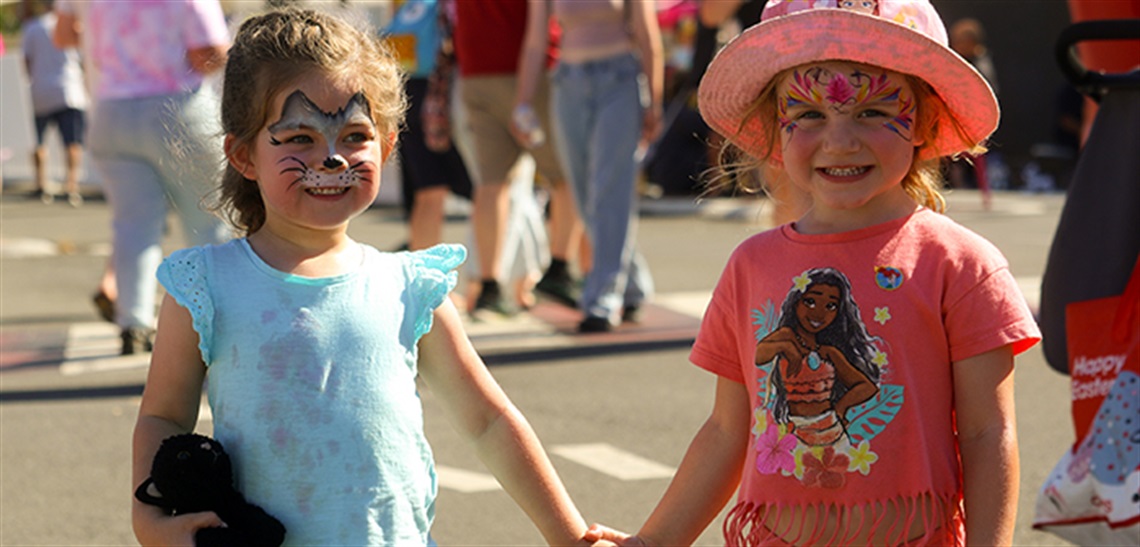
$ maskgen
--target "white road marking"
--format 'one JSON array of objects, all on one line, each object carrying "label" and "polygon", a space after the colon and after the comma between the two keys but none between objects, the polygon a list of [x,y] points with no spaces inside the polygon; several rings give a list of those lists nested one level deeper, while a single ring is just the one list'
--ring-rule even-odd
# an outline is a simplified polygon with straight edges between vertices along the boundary
[{"label": "white road marking", "polygon": [[653,297],[652,303],[659,306],[681,314],[696,318],[702,318],[705,311],[711,298],[711,291],[691,291],[687,292],[679,292],[659,294]]},{"label": "white road marking", "polygon": [[1035,312],[1039,309],[1040,303],[1042,276],[1017,276],[1015,279],[1031,310]]},{"label": "white road marking", "polygon": [[112,324],[103,322],[89,322],[69,324],[66,345],[64,351],[64,361],[60,367],[60,373],[65,376],[142,368],[148,367],[150,355],[146,353],[126,356],[119,355],[121,344],[118,327]]},{"label": "white road marking", "polygon": [[562,445],[553,446],[550,452],[602,473],[624,481],[665,478],[674,476],[675,469],[604,443],[591,443],[587,444]]},{"label": "white road marking", "polygon": [[436,465],[437,478],[439,487],[457,491],[463,493],[474,493],[501,490],[501,486],[495,477],[489,474],[474,472],[442,465]]}]

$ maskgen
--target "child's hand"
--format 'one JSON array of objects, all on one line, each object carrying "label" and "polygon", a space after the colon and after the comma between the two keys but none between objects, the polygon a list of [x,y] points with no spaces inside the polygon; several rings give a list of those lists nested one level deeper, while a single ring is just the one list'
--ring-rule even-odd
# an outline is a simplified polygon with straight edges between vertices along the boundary
[{"label": "child's hand", "polygon": [[215,512],[197,512],[162,518],[153,522],[153,526],[144,531],[136,525],[136,535],[142,545],[194,545],[196,532],[201,528],[226,527],[226,525]]},{"label": "child's hand", "polygon": [[584,537],[585,541],[593,541],[597,545],[603,545],[612,542],[620,547],[648,547],[648,544],[644,542],[641,538],[595,523],[589,527]]}]

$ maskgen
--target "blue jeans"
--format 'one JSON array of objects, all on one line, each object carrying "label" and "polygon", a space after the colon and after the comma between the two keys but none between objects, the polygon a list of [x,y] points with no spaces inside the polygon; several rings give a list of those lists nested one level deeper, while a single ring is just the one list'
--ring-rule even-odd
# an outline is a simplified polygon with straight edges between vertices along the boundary
[{"label": "blue jeans", "polygon": [[216,93],[203,85],[199,90],[173,95],[100,101],[94,107],[88,142],[93,165],[100,175],[112,215],[113,241],[112,259],[117,279],[116,323],[121,327],[154,327],[157,284],[155,273],[163,257],[161,241],[164,234],[169,203],[181,218],[184,240],[193,246],[221,242],[230,236],[224,221],[200,207],[202,200],[217,187],[224,159]]},{"label": "blue jeans", "polygon": [[643,111],[639,87],[640,62],[631,54],[626,53],[609,58],[576,64],[560,63],[552,75],[552,116],[561,162],[568,177],[593,250],[593,266],[586,278],[581,303],[585,315],[616,320],[623,306],[639,306],[653,291],[653,282],[645,261],[635,249],[637,219],[635,182],[637,169],[635,154],[641,133]]}]

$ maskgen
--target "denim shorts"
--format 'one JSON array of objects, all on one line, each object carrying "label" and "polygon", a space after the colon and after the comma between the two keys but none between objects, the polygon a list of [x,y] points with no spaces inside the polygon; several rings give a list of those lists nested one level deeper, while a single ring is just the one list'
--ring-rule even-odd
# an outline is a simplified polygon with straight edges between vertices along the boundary
[{"label": "denim shorts", "polygon": [[85,129],[85,112],[74,108],[65,108],[43,115],[37,115],[34,120],[38,147],[43,145],[46,131],[49,125],[54,124],[58,127],[63,141],[65,145],[83,144]]}]

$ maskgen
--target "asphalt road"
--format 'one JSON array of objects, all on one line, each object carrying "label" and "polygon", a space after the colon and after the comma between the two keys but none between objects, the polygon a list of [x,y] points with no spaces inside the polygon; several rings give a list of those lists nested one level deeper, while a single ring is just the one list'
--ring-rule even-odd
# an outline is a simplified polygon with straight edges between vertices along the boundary
[{"label": "asphalt road", "polygon": [[[131,545],[129,463],[130,439],[146,363],[113,357],[113,327],[98,322],[88,300],[104,264],[110,234],[105,203],[94,199],[77,211],[60,204],[46,206],[23,197],[21,188],[7,187],[0,201],[0,540],[0,545]],[[583,339],[566,333],[573,319],[547,306],[535,312],[540,318],[497,327],[472,325],[472,336],[497,379],[535,427],[586,520],[598,520],[618,528],[636,529],[655,505],[695,431],[710,410],[715,379],[687,362],[687,350],[702,304],[734,245],[767,225],[753,201],[661,205],[643,213],[640,240],[662,294],[643,328]],[[432,393],[424,393],[426,426],[440,469],[441,486],[434,535],[440,545],[538,545],[542,538],[506,494],[488,481],[485,469],[445,420]],[[1022,479],[1016,545],[1065,545],[1064,541],[1029,528],[1037,489],[1072,438],[1066,378],[1047,368],[1039,346],[1020,357],[1016,376]],[[1057,195],[998,194],[992,211],[983,211],[976,193],[953,193],[950,215],[995,242],[1006,253],[1032,304],[1063,199]],[[405,237],[395,211],[376,208],[353,223],[353,236],[381,248],[393,248]],[[447,240],[466,241],[464,225],[459,219],[446,226]],[[720,545],[719,519],[699,540],[702,545]],[[180,245],[177,223],[172,222],[168,248]],[[199,426],[209,433],[208,415]]]}]

